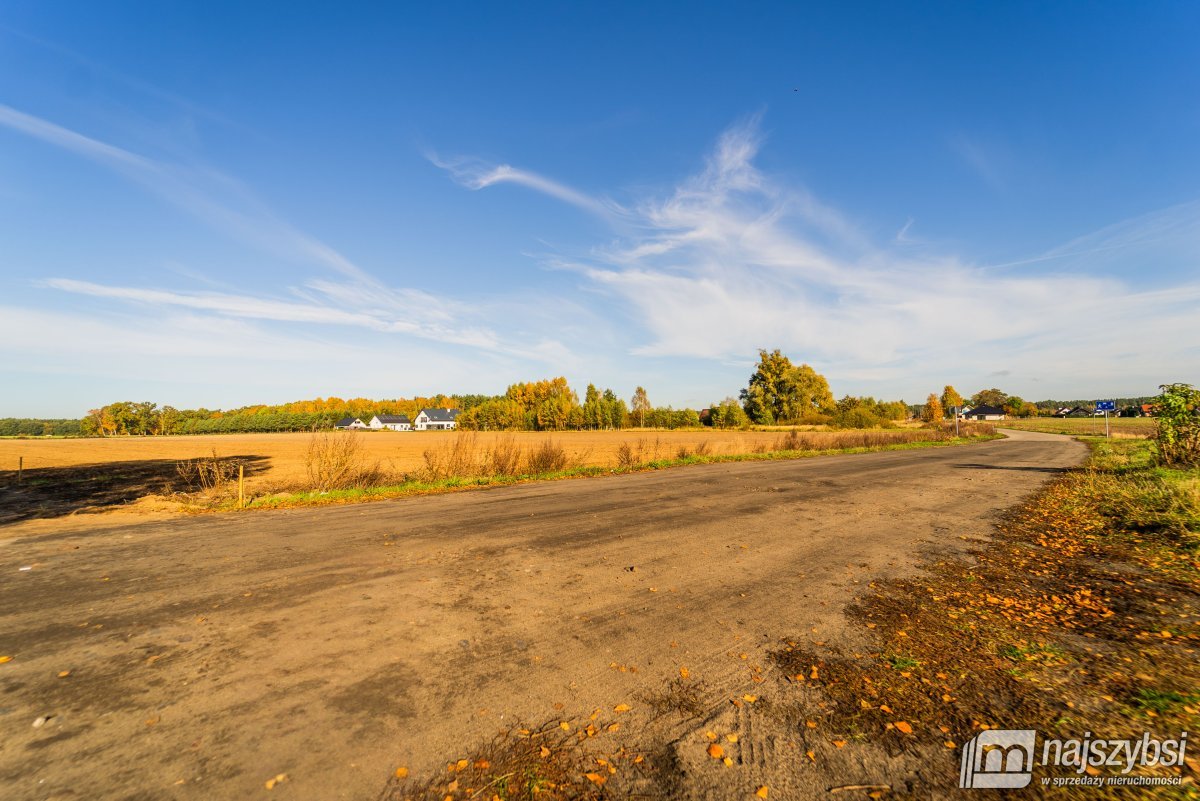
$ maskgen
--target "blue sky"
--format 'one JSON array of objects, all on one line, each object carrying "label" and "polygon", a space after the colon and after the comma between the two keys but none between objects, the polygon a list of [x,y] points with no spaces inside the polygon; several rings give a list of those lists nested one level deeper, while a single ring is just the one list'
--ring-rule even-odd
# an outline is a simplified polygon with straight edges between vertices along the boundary
[{"label": "blue sky", "polygon": [[389,397],[446,392],[501,392],[511,382],[565,374],[580,390],[589,380],[627,396],[641,383],[656,404],[704,406],[744,387],[759,347],[778,348],[826,373],[835,392],[920,400],[949,381],[967,392],[994,385],[1031,399],[1150,394],[1159,382],[1200,380],[1200,6],[1189,3],[832,3],[821,6],[705,4],[376,4],[280,4],[5,2],[0,15],[0,416],[74,416],[117,398],[212,408],[331,395]]}]

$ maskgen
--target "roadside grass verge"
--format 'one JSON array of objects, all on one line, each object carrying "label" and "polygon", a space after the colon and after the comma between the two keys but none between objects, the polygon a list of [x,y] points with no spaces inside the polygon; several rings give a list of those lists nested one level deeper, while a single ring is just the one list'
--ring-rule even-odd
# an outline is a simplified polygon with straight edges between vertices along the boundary
[{"label": "roadside grass verge", "polygon": [[[674,456],[639,460],[640,455],[659,451],[638,447],[615,466],[569,465],[553,445],[543,445],[523,458],[510,452],[502,445],[477,457],[468,456],[462,439],[449,445],[440,452],[426,453],[427,468],[396,482],[375,486],[284,492],[249,499],[244,509],[270,509],[365,502],[415,495],[423,495],[532,482],[600,477],[715,463],[788,460],[826,456],[950,446],[990,440],[1003,437],[988,429],[981,429],[971,436],[955,437],[944,431],[876,432],[839,432],[837,442],[848,443],[841,447],[825,448],[805,448],[810,443],[805,434],[791,432],[780,437],[776,449],[749,453],[710,454],[702,441],[689,448],[680,448]],[[234,510],[238,508],[236,498],[204,499],[187,510],[195,512]],[[508,465],[507,472],[491,472],[498,465]]]},{"label": "roadside grass verge", "polygon": [[[1129,439],[1092,441],[1089,463],[1058,478],[1001,524],[997,534],[968,558],[938,561],[925,578],[875,583],[850,613],[869,628],[874,645],[868,653],[846,654],[797,638],[782,644],[772,658],[788,680],[814,689],[825,700],[828,721],[835,729],[901,749],[958,749],[983,728],[1036,729],[1047,736],[1111,738],[1176,737],[1200,723],[1200,470],[1168,470],[1154,465],[1150,442]],[[1182,768],[1155,768],[1154,774],[1195,780],[1200,764],[1193,756]],[[1196,787],[1158,788],[1171,797],[1193,797]],[[1124,790],[1088,788],[1088,797],[1111,798]],[[1058,791],[1033,783],[1028,791],[1036,795]],[[917,792],[950,790],[946,787],[916,788]]]}]

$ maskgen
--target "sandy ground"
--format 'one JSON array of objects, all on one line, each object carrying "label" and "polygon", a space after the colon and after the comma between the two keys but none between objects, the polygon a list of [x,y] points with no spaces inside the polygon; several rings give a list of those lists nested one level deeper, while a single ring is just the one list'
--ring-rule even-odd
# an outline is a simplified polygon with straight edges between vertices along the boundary
[{"label": "sandy ground", "polygon": [[[0,667],[0,795],[7,799],[375,799],[398,765],[425,776],[516,721],[585,720],[593,710],[629,704],[620,733],[606,736],[665,757],[673,772],[657,787],[681,798],[742,798],[767,783],[773,798],[827,798],[830,783],[883,782],[901,787],[923,771],[955,776],[958,754],[952,750],[919,759],[830,744],[836,733],[788,724],[808,701],[771,668],[767,653],[789,636],[860,649],[870,633],[848,622],[843,609],[875,579],[913,572],[920,562],[986,537],[995,519],[1063,467],[1082,461],[1084,446],[1050,434],[1015,433],[1011,439],[966,446],[781,462],[720,464],[591,480],[534,484],[349,507],[225,515],[116,526],[116,518],[94,518],[21,538],[0,527],[0,654],[13,657]],[[684,667],[705,686],[704,715],[653,714],[648,703]],[[706,731],[741,732],[731,769],[705,757]],[[747,692],[760,697],[755,705],[728,703]],[[288,779],[268,792],[263,783],[280,773]]]}]

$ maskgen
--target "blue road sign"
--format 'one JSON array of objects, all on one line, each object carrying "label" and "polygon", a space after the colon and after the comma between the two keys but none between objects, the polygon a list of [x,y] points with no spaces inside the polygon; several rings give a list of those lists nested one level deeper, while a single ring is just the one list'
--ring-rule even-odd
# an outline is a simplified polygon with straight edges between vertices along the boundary
[{"label": "blue road sign", "polygon": [[1096,411],[1116,411],[1116,406],[1115,401],[1106,400],[1104,401],[1097,401],[1096,406]]}]

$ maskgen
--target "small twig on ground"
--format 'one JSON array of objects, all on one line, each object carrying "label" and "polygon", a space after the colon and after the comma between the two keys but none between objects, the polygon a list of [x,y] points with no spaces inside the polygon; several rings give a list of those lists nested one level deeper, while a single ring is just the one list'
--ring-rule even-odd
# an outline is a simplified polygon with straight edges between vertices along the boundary
[{"label": "small twig on ground", "polygon": [[891,791],[891,785],[860,784],[854,785],[846,785],[831,787],[829,793],[836,793],[845,791],[866,790],[884,790]]}]

